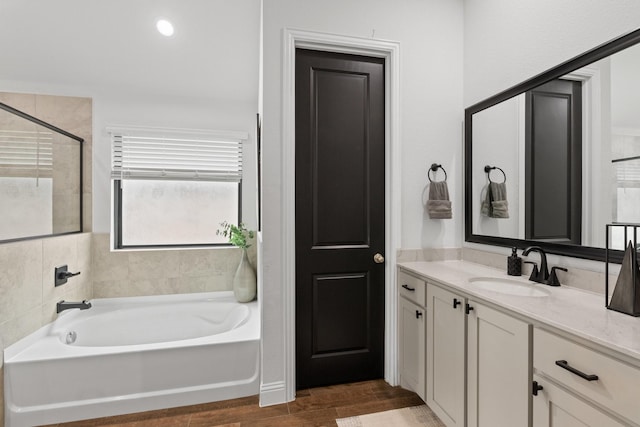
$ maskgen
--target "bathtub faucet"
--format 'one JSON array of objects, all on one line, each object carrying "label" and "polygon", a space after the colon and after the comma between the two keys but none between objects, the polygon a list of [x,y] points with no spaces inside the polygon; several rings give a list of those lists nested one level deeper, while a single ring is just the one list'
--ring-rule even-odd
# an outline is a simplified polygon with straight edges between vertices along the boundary
[{"label": "bathtub faucet", "polygon": [[58,302],[57,301],[56,310],[58,314],[65,310],[71,309],[78,308],[81,310],[83,310],[91,308],[91,303],[85,300],[81,302],[67,302],[63,300]]}]

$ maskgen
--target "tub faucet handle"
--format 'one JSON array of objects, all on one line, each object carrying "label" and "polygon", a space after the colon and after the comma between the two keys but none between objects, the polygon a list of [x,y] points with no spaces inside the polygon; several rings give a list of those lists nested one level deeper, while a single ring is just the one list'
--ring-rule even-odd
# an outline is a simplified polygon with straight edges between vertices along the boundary
[{"label": "tub faucet handle", "polygon": [[55,268],[54,283],[55,286],[59,286],[65,284],[68,278],[76,276],[82,274],[79,272],[75,272],[75,273],[68,271],[68,266],[66,265]]}]

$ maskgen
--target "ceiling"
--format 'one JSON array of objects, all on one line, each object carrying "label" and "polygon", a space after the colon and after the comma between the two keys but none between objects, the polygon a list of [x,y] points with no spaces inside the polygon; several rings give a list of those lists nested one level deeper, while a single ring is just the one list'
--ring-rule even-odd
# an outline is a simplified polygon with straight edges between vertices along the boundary
[{"label": "ceiling", "polygon": [[[259,21],[260,5],[258,0],[0,0],[0,80],[89,88],[96,93],[119,91],[144,95],[226,99],[241,101],[258,99]],[[170,38],[159,35],[154,23],[161,17],[168,18],[175,26],[175,35]]]}]

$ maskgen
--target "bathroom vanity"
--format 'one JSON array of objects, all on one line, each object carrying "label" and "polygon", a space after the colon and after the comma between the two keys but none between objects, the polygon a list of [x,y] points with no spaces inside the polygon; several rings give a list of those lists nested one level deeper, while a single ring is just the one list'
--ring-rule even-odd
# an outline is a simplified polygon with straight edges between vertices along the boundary
[{"label": "bathroom vanity", "polygon": [[640,383],[640,319],[605,309],[603,296],[565,286],[554,288],[530,282],[525,276],[513,277],[500,270],[465,261],[398,263],[400,371],[401,385],[417,392],[447,426],[491,427],[502,426],[640,426],[640,405],[637,400]]}]

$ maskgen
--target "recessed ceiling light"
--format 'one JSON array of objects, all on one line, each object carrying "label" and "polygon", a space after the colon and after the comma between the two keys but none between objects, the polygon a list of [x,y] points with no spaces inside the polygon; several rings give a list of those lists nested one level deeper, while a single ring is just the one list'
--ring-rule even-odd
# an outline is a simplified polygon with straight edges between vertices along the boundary
[{"label": "recessed ceiling light", "polygon": [[174,33],[174,28],[172,24],[172,23],[167,20],[163,19],[159,19],[156,24],[157,30],[163,35],[169,37],[173,35]]}]

